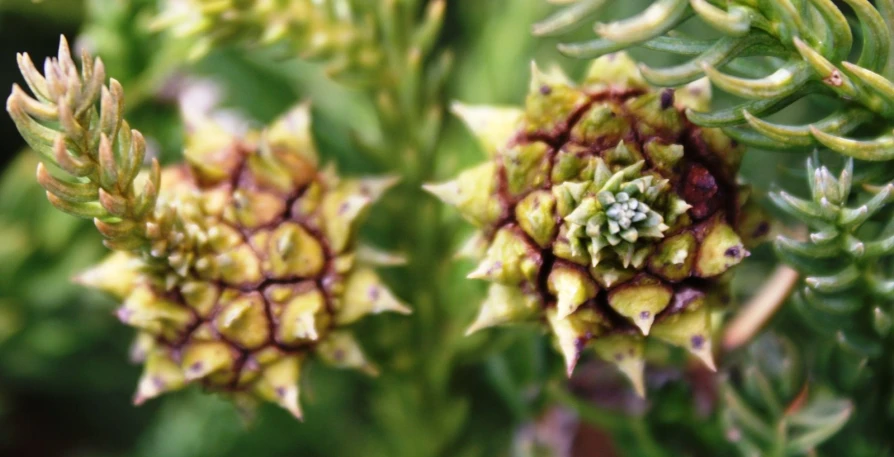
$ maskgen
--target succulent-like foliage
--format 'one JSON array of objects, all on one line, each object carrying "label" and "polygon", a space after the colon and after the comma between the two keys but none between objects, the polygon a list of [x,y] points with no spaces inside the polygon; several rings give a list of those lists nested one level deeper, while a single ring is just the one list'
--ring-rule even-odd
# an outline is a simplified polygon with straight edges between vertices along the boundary
[{"label": "succulent-like foliage", "polygon": [[457,106],[457,110],[491,156],[490,161],[461,173],[455,181],[427,186],[428,190],[456,208],[481,230],[476,240],[484,259],[469,277],[491,281],[488,296],[470,332],[495,325],[528,320],[545,320],[554,334],[570,374],[586,347],[619,366],[642,393],[643,348],[647,336],[686,348],[713,369],[710,315],[724,300],[728,270],[748,255],[747,247],[766,234],[768,226],[742,210],[748,191],[734,182],[742,150],[717,130],[696,128],[683,116],[684,107],[707,104],[706,88],[698,83],[675,91],[650,90],[627,55],[615,54],[596,59],[581,85],[575,85],[561,74],[534,72],[525,109]]},{"label": "succulent-like foliage", "polygon": [[[44,160],[38,168],[37,177],[52,204],[61,210],[76,216],[94,219],[98,229],[106,238],[105,244],[112,249],[138,249],[150,243],[146,223],[152,219],[159,187],[160,169],[157,161],[151,160],[151,169],[140,192],[135,184],[143,167],[146,148],[142,135],[129,127],[123,116],[124,101],[122,87],[113,78],[107,87],[104,67],[101,61],[84,54],[80,71],[72,59],[67,42],[63,37],[57,58],[47,60],[44,77],[40,74],[27,54],[20,54],[18,58],[20,69],[35,98],[28,95],[16,84],[7,103],[7,109],[25,140]],[[67,174],[69,179],[54,177],[47,164]]]},{"label": "succulent-like foliage", "polygon": [[[689,111],[688,119],[702,126],[725,127],[724,131],[740,142],[770,149],[799,149],[823,145],[842,154],[864,160],[891,160],[894,156],[894,138],[888,130],[874,139],[862,141],[843,137],[862,124],[880,118],[890,121],[894,116],[894,86],[890,81],[891,27],[890,20],[894,5],[890,0],[880,0],[875,7],[867,0],[846,0],[860,26],[861,50],[855,62],[849,60],[854,42],[854,32],[845,14],[830,0],[791,0],[765,1],[743,0],[658,0],[640,14],[620,21],[594,25],[599,38],[588,42],[561,45],[560,50],[571,57],[590,58],[634,46],[693,57],[687,62],[667,68],[642,67],[643,77],[653,85],[676,86],[707,76],[715,86],[746,101],[742,104],[712,112]],[[839,98],[844,102],[824,118],[809,125],[790,126],[773,123],[763,119],[811,93]],[[535,34],[560,34],[586,19],[606,3],[602,0],[578,0],[536,26]],[[695,16],[725,35],[720,40],[703,40],[669,32]],[[765,57],[755,65],[755,57]]]},{"label": "succulent-like foliage", "polygon": [[780,236],[775,245],[779,257],[805,275],[804,286],[794,302],[805,320],[824,334],[835,334],[840,343],[866,357],[883,357],[882,342],[891,336],[892,311],[891,303],[894,298],[894,223],[890,202],[894,201],[894,181],[873,185],[868,176],[855,181],[853,161],[848,161],[837,179],[815,156],[807,161],[807,175],[811,194],[809,199],[802,199],[783,191],[770,195],[780,209],[806,223],[811,230],[805,241]]},{"label": "succulent-like foliage", "polygon": [[[101,61],[85,56],[79,73],[63,39],[57,59],[48,59],[45,76],[39,75],[26,55],[20,57],[21,68],[37,100],[15,87],[7,107],[23,135],[48,164],[38,167],[38,177],[53,205],[78,216],[94,218],[109,247],[121,251],[78,277],[80,283],[112,293],[123,302],[117,314],[120,320],[140,331],[132,355],[146,366],[135,397],[136,404],[194,382],[231,396],[242,406],[260,399],[277,403],[300,418],[298,399],[300,368],[311,354],[332,365],[374,371],[346,326],[369,314],[388,311],[409,312],[381,282],[370,265],[393,259],[356,246],[356,228],[369,206],[393,184],[393,178],[342,180],[330,169],[319,170],[306,105],[297,107],[265,130],[234,138],[212,123],[198,127],[186,141],[186,163],[161,170],[156,161],[145,178],[140,174],[144,156],[142,137],[122,120],[123,93],[115,81],[105,88]],[[69,176],[54,177],[49,168],[60,168]],[[143,192],[135,192],[135,182],[143,180]]]}]

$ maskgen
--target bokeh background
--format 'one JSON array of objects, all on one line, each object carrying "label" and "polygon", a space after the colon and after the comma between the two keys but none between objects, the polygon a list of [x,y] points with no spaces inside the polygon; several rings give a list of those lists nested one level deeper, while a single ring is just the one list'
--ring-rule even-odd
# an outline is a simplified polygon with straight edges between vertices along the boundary
[{"label": "bokeh background", "polygon": [[[532,390],[561,365],[534,329],[504,330],[453,343],[458,349],[441,381],[449,395],[438,402],[424,403],[414,393],[422,381],[398,370],[374,380],[313,365],[303,386],[305,424],[274,407],[263,407],[256,419],[247,424],[227,402],[191,388],[137,408],[130,404],[140,367],[127,362],[132,330],[119,324],[112,314],[115,302],[70,283],[71,276],[100,259],[105,251],[90,221],[80,221],[52,209],[33,179],[37,157],[27,152],[8,116],[0,116],[0,351],[0,455],[20,457],[348,456],[506,455],[529,436],[546,434],[577,449],[577,455],[613,455],[612,446],[598,430],[580,428],[567,411],[546,409],[533,424],[523,399],[537,397]],[[147,26],[157,7],[155,0],[0,0],[0,88],[19,80],[15,52],[28,51],[37,63],[55,51],[60,33],[103,58],[109,74],[121,81],[127,93],[129,122],[149,137],[151,149],[165,164],[179,159],[184,117],[204,112],[237,126],[262,125],[305,97],[314,96],[315,136],[324,157],[335,162],[344,173],[382,172],[352,148],[350,131],[361,131],[374,112],[362,94],[329,81],[317,65],[286,59],[274,52],[220,48],[198,61],[187,61],[185,44],[150,31]],[[585,63],[560,58],[551,40],[531,38],[530,25],[548,12],[550,6],[538,0],[451,0],[441,45],[453,49],[457,66],[448,86],[449,98],[478,103],[520,103],[527,88],[530,61],[558,64],[579,75]],[[724,440],[716,430],[678,422],[696,408],[707,423],[712,415],[710,392],[699,398],[697,380],[663,386],[661,416],[651,422],[668,426],[663,435],[697,449],[698,444]],[[461,279],[470,264],[451,264],[431,276],[449,296],[445,333],[456,334],[472,319],[481,288]],[[598,362],[589,362],[571,384],[622,411],[642,411],[642,405],[626,395],[606,394],[609,388],[625,390],[623,382]],[[374,357],[397,364],[413,357],[414,347],[396,347],[402,321],[388,317],[361,328]],[[457,120],[448,122],[439,158],[439,178],[480,159],[480,154]],[[801,158],[777,157],[754,150],[747,158],[743,174],[762,194],[772,179],[786,175]],[[759,249],[742,269],[736,284],[739,291],[753,290],[769,272],[771,253]],[[388,246],[391,220],[372,214],[370,238]],[[619,17],[641,9],[643,1],[618,2],[605,14]],[[657,64],[669,58],[644,52],[636,56]],[[797,118],[811,109],[798,104],[785,115]],[[670,382],[681,378],[679,372],[662,373]],[[439,404],[436,411],[425,411],[425,404]]]}]

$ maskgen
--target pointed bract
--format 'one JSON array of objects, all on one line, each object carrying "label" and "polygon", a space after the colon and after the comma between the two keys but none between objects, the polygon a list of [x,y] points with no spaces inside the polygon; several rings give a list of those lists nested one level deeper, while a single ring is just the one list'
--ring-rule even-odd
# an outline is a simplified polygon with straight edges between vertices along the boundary
[{"label": "pointed bract", "polygon": [[487,241],[481,232],[475,232],[468,238],[466,240],[454,255],[454,258],[459,259],[479,259],[484,256],[487,248]]},{"label": "pointed bract", "polygon": [[286,302],[280,312],[280,322],[277,333],[277,340],[287,345],[304,344],[318,341],[329,320],[325,307],[325,298],[321,292],[315,288],[297,294]]},{"label": "pointed bract", "polygon": [[495,177],[496,169],[492,163],[487,163],[461,172],[456,180],[438,184],[428,184],[423,187],[426,191],[434,195],[446,203],[456,207],[465,218],[477,226],[483,226],[494,221],[499,218],[502,212],[499,201],[496,197],[496,181]]},{"label": "pointed bract", "polygon": [[347,247],[355,232],[356,226],[364,215],[373,201],[370,197],[353,193],[346,187],[327,194],[322,203],[322,214],[326,221],[324,229],[326,236],[330,243],[330,250],[340,253]]},{"label": "pointed bract", "polygon": [[474,322],[466,331],[467,336],[483,329],[495,326],[526,321],[536,317],[540,309],[541,304],[539,298],[535,295],[525,293],[518,288],[494,283],[489,286],[487,297],[481,306],[478,314]]},{"label": "pointed bract", "polygon": [[707,305],[691,311],[686,311],[669,316],[654,326],[652,336],[671,344],[685,349],[702,361],[709,370],[716,371],[712,349],[711,317]]},{"label": "pointed bract", "polygon": [[225,180],[235,172],[239,165],[240,158],[236,146],[236,141],[233,135],[217,124],[210,121],[205,121],[195,127],[191,134],[187,136],[184,148],[184,157],[198,177],[203,181],[212,184]]},{"label": "pointed bract", "polygon": [[694,271],[699,277],[711,277],[723,273],[733,266],[739,263],[749,255],[740,237],[728,224],[718,218],[711,221],[703,240],[700,245]]},{"label": "pointed bract", "polygon": [[180,389],[186,385],[186,381],[179,365],[166,353],[162,350],[153,351],[147,356],[144,367],[143,373],[138,383],[137,391],[134,396],[133,401],[135,405],[139,405],[162,394]]},{"label": "pointed bract", "polygon": [[361,244],[356,248],[356,257],[357,261],[370,265],[391,267],[389,266],[401,266],[407,264],[407,257],[401,254],[384,251],[372,246]]},{"label": "pointed bract", "polygon": [[317,154],[312,137],[311,126],[310,103],[304,102],[296,106],[277,119],[264,133],[266,141],[272,146],[299,154],[316,166]]},{"label": "pointed bract", "polygon": [[345,331],[332,331],[329,336],[320,343],[317,350],[322,360],[331,365],[340,368],[348,368],[360,370],[369,375],[374,376],[378,374],[378,370],[373,364],[368,361],[356,339],[351,332]]},{"label": "pointed bract", "polygon": [[246,348],[258,348],[267,342],[270,336],[264,301],[263,297],[257,292],[246,294],[228,294],[220,300],[221,307],[214,321],[216,328],[222,335]]},{"label": "pointed bract", "polygon": [[303,416],[299,401],[300,393],[300,373],[302,361],[298,356],[290,356],[281,358],[262,369],[261,377],[255,385],[254,390],[259,396],[278,405],[289,412],[297,419],[301,420]]},{"label": "pointed bract", "polygon": [[358,268],[346,280],[345,291],[343,301],[335,316],[336,323],[343,325],[351,323],[367,315],[385,312],[395,312],[408,315],[412,311],[397,299],[381,281],[377,274],[373,270],[366,268]]},{"label": "pointed bract", "polygon": [[601,85],[607,85],[620,88],[646,88],[647,85],[640,72],[635,61],[632,60],[626,52],[618,52],[602,56],[594,60],[590,66],[584,79],[584,85],[590,87]]},{"label": "pointed bract", "polygon": [[644,275],[610,290],[608,297],[608,303],[612,308],[639,328],[643,335],[648,335],[656,316],[667,307],[673,296],[673,291],[670,287],[651,277]]},{"label": "pointed bract", "polygon": [[582,304],[596,296],[598,288],[586,270],[570,266],[555,265],[547,278],[548,290],[557,297],[557,318],[564,318],[576,311]]},{"label": "pointed bract", "polygon": [[371,177],[355,180],[345,181],[345,185],[350,189],[350,191],[369,198],[371,202],[379,201],[385,193],[400,182],[400,177],[396,176],[386,176],[382,177]]},{"label": "pointed bract", "polygon": [[154,333],[160,333],[163,328],[170,325],[176,328],[183,328],[191,322],[193,316],[187,309],[162,297],[148,285],[142,284],[136,287],[116,313],[119,319],[124,323]]},{"label": "pointed bract", "polygon": [[531,70],[531,80],[525,106],[524,131],[528,133],[548,133],[567,126],[567,118],[578,109],[587,103],[588,97],[581,91],[573,86],[566,76],[557,69],[549,72],[543,72],[532,61]]},{"label": "pointed bract", "polygon": [[529,236],[542,248],[546,248],[554,237],[557,226],[555,212],[556,200],[552,193],[545,191],[534,191],[529,194],[517,204],[515,211],[517,221],[522,230]]},{"label": "pointed bract", "polygon": [[455,101],[451,106],[451,111],[464,122],[467,127],[479,142],[483,150],[490,156],[495,155],[498,149],[503,147],[516,133],[523,115],[523,111],[513,107],[496,107],[488,105],[467,105]]},{"label": "pointed bract", "polygon": [[699,112],[704,112],[709,111],[712,92],[710,81],[707,77],[702,77],[676,90],[674,94],[674,98],[676,106],[684,107]]},{"label": "pointed bract", "polygon": [[541,261],[538,249],[530,244],[517,230],[511,227],[507,227],[498,231],[480,264],[467,276],[470,278],[487,280],[509,285],[516,285],[524,281],[534,281]]},{"label": "pointed bract", "polygon": [[191,344],[183,350],[181,363],[181,367],[186,381],[190,382],[202,379],[210,376],[216,373],[226,372],[235,364],[237,356],[234,349],[222,342],[212,342],[196,342]]},{"label": "pointed bract", "polygon": [[636,393],[641,397],[645,397],[645,390],[644,371],[645,367],[644,350],[645,343],[642,337],[631,335],[616,334],[618,335],[607,335],[599,337],[591,344],[597,355],[604,360],[613,364],[629,379]]},{"label": "pointed bract", "polygon": [[136,285],[140,270],[145,266],[140,258],[125,252],[118,251],[109,255],[100,263],[74,276],[73,281],[84,286],[100,290],[110,294],[116,298],[123,299],[131,292]]},{"label": "pointed bract", "polygon": [[[326,256],[322,243],[304,227],[299,224],[291,222],[284,222],[271,231],[261,229],[250,238],[256,250],[265,252],[267,258],[264,264],[273,279],[283,279],[295,277],[311,277],[320,273],[325,266]],[[332,235],[337,237],[342,235]]]},{"label": "pointed bract", "polygon": [[564,318],[559,318],[555,309],[549,308],[546,312],[546,316],[557,344],[565,361],[567,376],[571,376],[582,354],[584,349],[591,340],[599,335],[603,330],[602,325],[604,321],[601,316],[593,310],[581,310]]}]

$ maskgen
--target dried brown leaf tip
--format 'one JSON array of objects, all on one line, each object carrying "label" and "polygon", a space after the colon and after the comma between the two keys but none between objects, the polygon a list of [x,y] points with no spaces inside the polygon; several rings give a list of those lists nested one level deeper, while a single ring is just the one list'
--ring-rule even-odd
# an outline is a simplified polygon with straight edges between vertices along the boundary
[{"label": "dried brown leaf tip", "polygon": [[725,273],[748,255],[748,247],[760,240],[742,234],[742,221],[754,219],[743,208],[748,191],[734,182],[742,151],[719,131],[699,128],[687,121],[684,109],[708,104],[707,91],[656,91],[646,85],[634,62],[622,53],[596,59],[582,84],[573,83],[559,71],[541,72],[535,65],[525,109],[457,105],[455,109],[492,159],[462,173],[454,180],[425,187],[481,229],[475,238],[482,260],[469,277],[493,283],[470,333],[487,327],[528,320],[546,321],[565,359],[569,375],[586,348],[616,365],[631,379],[637,391],[643,393],[644,343],[651,337],[686,349],[714,370],[710,311],[722,303],[730,276]]}]

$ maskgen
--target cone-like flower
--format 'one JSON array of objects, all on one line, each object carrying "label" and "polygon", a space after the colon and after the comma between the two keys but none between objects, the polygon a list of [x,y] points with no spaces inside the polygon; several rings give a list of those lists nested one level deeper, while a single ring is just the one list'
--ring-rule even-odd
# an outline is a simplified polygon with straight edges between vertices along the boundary
[{"label": "cone-like flower", "polygon": [[[306,104],[293,109],[266,130],[235,138],[213,125],[196,125],[186,142],[186,163],[161,170],[158,165],[145,177],[139,174],[144,152],[142,137],[122,120],[123,92],[114,80],[107,89],[102,63],[85,56],[83,70],[79,72],[63,39],[58,59],[48,59],[46,79],[24,54],[19,59],[35,99],[16,86],[7,106],[22,133],[36,151],[71,177],[56,178],[41,165],[37,174],[51,201],[66,212],[94,219],[108,246],[118,250],[103,263],[76,277],[79,283],[111,293],[122,301],[117,318],[139,331],[132,355],[146,366],[133,401],[137,404],[193,383],[229,396],[242,406],[262,400],[275,402],[299,418],[299,373],[306,358],[316,356],[326,363],[375,373],[347,326],[369,314],[410,311],[388,291],[371,267],[377,263],[394,265],[396,258],[370,249],[356,249],[356,229],[370,206],[394,183],[394,179],[340,179],[331,169],[318,169]],[[137,181],[145,182],[142,192],[135,190]]]},{"label": "cone-like flower", "polygon": [[[300,368],[308,356],[317,355],[322,362],[375,374],[377,370],[366,358],[350,331],[342,328],[365,316],[381,312],[410,312],[385,286],[355,250],[355,228],[370,204],[394,182],[381,179],[341,180],[330,171],[318,171],[310,139],[306,107],[297,108],[266,130],[240,139],[232,138],[224,148],[204,147],[199,136],[190,139],[186,166],[163,171],[160,201],[176,212],[170,235],[153,243],[155,254],[164,253],[174,268],[161,275],[156,256],[144,262],[142,274],[137,275],[118,315],[122,321],[148,335],[147,364],[135,399],[137,404],[165,392],[193,383],[237,397],[241,406],[260,400],[275,402],[299,418]],[[98,277],[111,281],[121,273],[100,267],[83,277],[102,287]],[[139,254],[131,254],[131,261],[140,260]]]},{"label": "cone-like flower", "polygon": [[479,252],[483,259],[469,277],[493,282],[488,297],[469,332],[500,324],[539,319],[547,321],[570,373],[586,348],[592,348],[598,356],[617,365],[643,394],[644,345],[655,338],[686,349],[712,369],[710,311],[719,305],[729,275],[722,275],[748,255],[747,247],[759,241],[740,229],[747,220],[750,228],[759,218],[743,211],[748,189],[735,184],[741,150],[716,130],[698,128],[685,119],[684,108],[706,105],[708,94],[700,84],[684,89],[686,97],[676,97],[673,90],[653,91],[645,84],[634,63],[623,53],[596,59],[583,84],[575,85],[558,72],[542,73],[535,67],[525,110],[457,105],[454,111],[466,122],[492,160],[464,172],[454,181],[425,187],[458,211],[481,230],[463,250],[465,254]]}]

